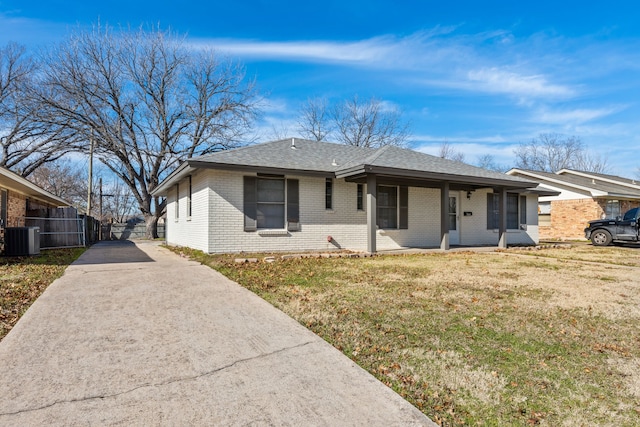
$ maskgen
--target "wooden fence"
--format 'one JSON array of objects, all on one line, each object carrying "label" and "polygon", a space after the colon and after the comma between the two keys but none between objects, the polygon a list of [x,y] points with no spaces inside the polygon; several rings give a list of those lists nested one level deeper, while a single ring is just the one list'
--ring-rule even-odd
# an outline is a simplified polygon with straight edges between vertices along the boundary
[{"label": "wooden fence", "polygon": [[[103,224],[102,229],[102,240],[129,240],[142,239],[146,238],[146,225],[143,223],[136,224],[128,223],[115,223],[111,224]],[[163,238],[165,237],[165,231],[164,224],[158,224],[157,229],[158,233],[158,237]]]}]

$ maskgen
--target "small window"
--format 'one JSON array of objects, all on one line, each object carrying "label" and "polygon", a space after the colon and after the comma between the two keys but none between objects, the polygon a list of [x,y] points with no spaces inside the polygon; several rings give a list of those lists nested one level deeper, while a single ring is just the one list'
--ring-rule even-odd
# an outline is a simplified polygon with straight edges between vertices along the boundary
[{"label": "small window", "polygon": [[325,190],[325,207],[328,211],[329,210],[333,209],[332,205],[333,185],[333,181],[330,177],[326,179]]},{"label": "small window", "polygon": [[520,225],[527,224],[527,197],[525,196],[520,196]]},{"label": "small window", "polygon": [[175,185],[176,193],[175,212],[175,219],[178,220],[179,218],[179,199],[180,195],[179,190],[179,184],[177,184]]},{"label": "small window", "polygon": [[357,210],[364,210],[364,193],[363,195],[364,185],[362,184],[357,184]]},{"label": "small window", "polygon": [[188,186],[187,207],[187,216],[189,219],[192,215],[192,176],[188,176]]}]

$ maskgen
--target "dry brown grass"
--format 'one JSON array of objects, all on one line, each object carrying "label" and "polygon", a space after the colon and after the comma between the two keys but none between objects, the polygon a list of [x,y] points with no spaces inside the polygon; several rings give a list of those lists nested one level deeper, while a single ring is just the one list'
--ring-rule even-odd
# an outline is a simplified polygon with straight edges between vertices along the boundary
[{"label": "dry brown grass", "polygon": [[67,266],[80,256],[84,252],[83,248],[44,250],[39,256],[31,257],[6,257],[0,258],[0,340],[6,336],[24,313],[48,286],[52,282],[63,274]]},{"label": "dry brown grass", "polygon": [[577,426],[588,425],[629,426],[640,425],[640,249],[581,246],[568,249],[553,249],[537,251],[511,250],[499,253],[461,253],[390,256],[362,259],[297,259],[273,263],[235,264],[230,256],[206,256],[192,251],[190,255],[216,268],[258,294],[304,324],[391,387],[437,422],[448,425],[526,425]]}]

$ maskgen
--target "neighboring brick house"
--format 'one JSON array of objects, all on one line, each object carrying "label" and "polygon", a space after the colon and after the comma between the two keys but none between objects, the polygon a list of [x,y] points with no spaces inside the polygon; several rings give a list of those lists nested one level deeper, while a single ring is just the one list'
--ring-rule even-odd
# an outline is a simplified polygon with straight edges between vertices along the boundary
[{"label": "neighboring brick house", "polygon": [[322,250],[343,249],[373,252],[378,250],[414,247],[437,247],[448,249],[450,245],[481,245],[534,244],[538,243],[537,210],[538,194],[536,182],[503,174],[405,149],[390,146],[374,149],[292,138],[214,153],[185,161],[153,191],[153,195],[167,197],[166,239],[168,244],[191,247],[208,253]]},{"label": "neighboring brick house", "polygon": [[565,240],[584,239],[584,230],[589,220],[604,218],[614,218],[634,207],[640,206],[640,184],[634,180],[617,176],[565,169],[553,173],[516,169],[512,169],[507,174],[540,182],[542,187],[559,192],[556,196],[539,197],[539,231],[541,239]]},{"label": "neighboring brick house", "polygon": [[25,225],[25,219],[29,211],[46,208],[54,208],[64,206],[70,206],[70,204],[62,199],[42,189],[24,178],[5,168],[0,167],[0,255],[4,253],[4,236],[6,227],[20,227]]}]

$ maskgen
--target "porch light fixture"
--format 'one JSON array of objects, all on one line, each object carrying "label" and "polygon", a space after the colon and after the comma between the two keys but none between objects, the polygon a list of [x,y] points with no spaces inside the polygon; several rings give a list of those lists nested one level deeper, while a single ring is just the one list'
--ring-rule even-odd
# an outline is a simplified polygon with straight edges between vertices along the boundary
[{"label": "porch light fixture", "polygon": [[467,191],[467,199],[470,199],[471,197],[472,191]]}]

